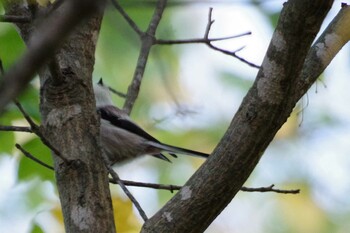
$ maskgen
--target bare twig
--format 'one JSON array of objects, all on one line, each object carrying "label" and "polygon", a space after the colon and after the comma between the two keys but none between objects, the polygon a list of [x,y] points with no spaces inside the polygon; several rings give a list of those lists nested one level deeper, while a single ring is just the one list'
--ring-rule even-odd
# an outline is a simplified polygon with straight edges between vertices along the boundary
[{"label": "bare twig", "polygon": [[113,93],[122,98],[126,98],[126,94],[122,93],[123,92],[118,91],[111,87],[108,87],[109,90]]},{"label": "bare twig", "polygon": [[[138,182],[126,180],[120,180],[124,183],[123,184],[128,186],[143,187],[157,189],[168,190],[173,193],[175,191],[179,190],[183,187],[182,186],[176,185],[169,185],[153,183]],[[273,188],[274,184],[271,185],[267,187],[265,187],[252,188],[243,186],[240,191],[247,192],[272,192],[286,194],[296,194],[300,193],[300,189],[285,190]],[[110,182],[116,184],[115,180],[110,180]]]},{"label": "bare twig", "polygon": [[6,126],[0,125],[0,131],[13,131],[24,132],[33,133],[32,129],[30,127],[18,126]]},{"label": "bare twig", "polygon": [[286,194],[298,194],[300,193],[300,189],[285,190],[279,189],[274,189],[274,184],[271,185],[267,187],[252,188],[244,187],[244,186],[239,190],[246,192],[272,192]]},{"label": "bare twig", "polygon": [[156,39],[154,44],[165,45],[181,44],[200,43],[205,43],[205,44],[213,42],[220,41],[237,38],[249,35],[251,35],[251,32],[247,32],[240,34],[226,37],[216,38],[202,38],[192,39],[174,40],[173,40]]},{"label": "bare twig", "polygon": [[[138,182],[134,181],[124,180],[120,180],[122,181],[124,185],[138,187],[143,187],[157,189],[168,190],[172,193],[175,191],[179,190],[183,186],[173,185],[168,185],[153,183]],[[110,179],[110,183],[116,184],[116,182],[114,180]]]},{"label": "bare twig", "polygon": [[[104,159],[107,168],[112,177],[108,180],[111,183],[120,185],[125,193],[134,204],[139,211],[142,217],[146,222],[147,218],[145,213],[142,209],[140,205],[130,192],[125,186],[141,187],[157,189],[162,190],[167,190],[172,193],[181,189],[183,187],[179,185],[169,185],[153,183],[139,182],[127,180],[121,180],[116,172],[112,168],[108,163],[106,159]],[[300,194],[300,189],[285,190],[272,188],[276,185],[272,184],[271,186],[265,187],[252,188],[243,186],[240,191],[249,192],[272,192],[286,194]],[[15,144],[16,148],[20,150],[25,156],[37,163],[51,170],[54,170],[54,168],[38,159],[20,146],[19,144]]]},{"label": "bare twig", "polygon": [[248,65],[255,68],[260,68],[260,66],[248,61],[245,59],[235,54],[238,52],[242,49],[239,49],[235,51],[230,51],[222,49],[219,48],[213,45],[212,44],[210,40],[209,42],[209,38],[208,38],[211,27],[214,22],[214,20],[212,20],[212,12],[213,8],[209,8],[208,21],[204,36],[204,40],[205,38],[208,42],[206,43],[208,47],[212,48],[212,49],[234,57],[239,60]]},{"label": "bare twig", "polygon": [[151,48],[154,43],[155,33],[164,11],[166,6],[167,0],[158,0],[154,13],[150,22],[147,30],[141,38],[142,42],[141,48],[133,78],[133,79],[128,89],[127,97],[123,108],[129,115],[137,98],[139,93],[141,83],[146,66],[150,51]]},{"label": "bare twig", "polygon": [[113,178],[109,181],[119,185],[125,193],[135,206],[138,211],[139,211],[140,215],[143,219],[146,222],[148,219],[144,211],[136,199],[127,188],[123,182],[119,177],[118,175],[113,169],[110,164],[109,160],[107,156],[104,152],[103,148],[100,146],[99,145],[102,156],[103,161],[108,171],[112,177]]},{"label": "bare twig", "polygon": [[143,219],[145,221],[149,220],[145,213],[136,199],[127,188],[124,183],[119,177],[117,173],[112,169],[112,167],[108,165],[108,167],[107,167],[109,172],[113,178],[114,182],[115,182],[122,188],[124,192],[132,202],[135,206],[139,213]]},{"label": "bare twig", "polygon": [[31,18],[26,16],[7,15],[0,15],[0,22],[17,23],[29,23],[31,22]]},{"label": "bare twig", "polygon": [[224,54],[232,56],[246,64],[252,67],[260,69],[259,68],[261,67],[257,65],[251,62],[250,62],[243,58],[235,54],[237,53],[237,52],[241,50],[242,49],[239,49],[235,51],[230,51],[222,49],[219,48],[215,46],[210,43],[207,44],[207,45],[214,50],[224,53]]},{"label": "bare twig", "polygon": [[27,151],[20,146],[19,144],[15,144],[16,148],[20,150],[26,157],[43,166],[51,170],[53,170],[55,169],[51,166],[43,162],[35,157]]},{"label": "bare twig", "polygon": [[25,112],[21,104],[17,101],[15,101],[15,103],[18,108],[21,112],[29,124],[33,133],[34,133],[40,138],[43,143],[44,144],[48,147],[59,157],[65,162],[67,163],[68,161],[60,152],[60,151],[55,148],[44,136],[39,126],[35,124],[28,114]]},{"label": "bare twig", "polygon": [[131,27],[141,38],[144,34],[145,33],[141,30],[139,28],[136,24],[131,18],[124,10],[119,4],[117,0],[111,0],[111,1],[114,6],[119,12]]}]

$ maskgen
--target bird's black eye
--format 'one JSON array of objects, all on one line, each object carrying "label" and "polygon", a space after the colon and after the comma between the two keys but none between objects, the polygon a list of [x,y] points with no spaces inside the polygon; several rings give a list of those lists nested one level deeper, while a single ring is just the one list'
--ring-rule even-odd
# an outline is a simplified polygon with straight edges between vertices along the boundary
[{"label": "bird's black eye", "polygon": [[102,78],[102,76],[98,82],[98,85],[103,86],[104,86]]}]

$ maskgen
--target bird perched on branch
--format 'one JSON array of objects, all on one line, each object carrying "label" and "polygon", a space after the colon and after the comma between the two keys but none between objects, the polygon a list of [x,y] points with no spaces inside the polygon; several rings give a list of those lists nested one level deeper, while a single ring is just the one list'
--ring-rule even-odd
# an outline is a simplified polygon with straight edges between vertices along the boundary
[{"label": "bird perched on branch", "polygon": [[206,158],[210,155],[204,153],[169,145],[162,143],[153,137],[132,121],[126,113],[122,110],[113,105],[110,92],[108,87],[104,85],[101,78],[98,83],[94,85],[94,91],[97,111],[100,115],[101,122],[100,127],[101,144],[111,164],[113,164],[121,162],[145,155],[151,155],[157,158],[170,162],[170,160],[161,152],[166,152],[176,158],[177,156],[175,153]]}]

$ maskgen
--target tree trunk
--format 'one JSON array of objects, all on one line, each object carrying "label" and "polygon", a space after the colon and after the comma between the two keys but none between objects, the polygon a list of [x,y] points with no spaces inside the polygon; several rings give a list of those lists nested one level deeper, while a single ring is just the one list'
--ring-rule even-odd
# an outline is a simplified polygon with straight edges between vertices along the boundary
[{"label": "tree trunk", "polygon": [[[92,76],[95,48],[104,11],[99,11],[87,20],[80,23],[76,29],[63,43],[61,48],[55,51],[50,51],[54,54],[39,71],[41,87],[40,100],[40,110],[42,117],[41,129],[46,139],[60,152],[61,157],[53,152],[55,172],[66,232],[76,233],[81,232],[115,232],[113,213],[109,188],[108,174],[100,153],[99,138],[99,121],[96,112],[92,84]],[[31,16],[43,15],[48,10],[38,8],[34,5],[28,8],[21,4],[11,4],[7,5],[7,13],[12,15]],[[42,22],[33,22],[24,24],[16,24],[20,29],[21,36],[29,47],[36,43],[36,39],[33,35],[38,36],[37,29]],[[68,10],[65,5],[61,4],[58,9],[54,9],[54,16],[48,16],[44,21],[53,21],[63,19],[62,15]],[[43,30],[60,30],[57,28],[49,28],[50,23],[45,22],[48,28]],[[77,12],[81,13],[85,9],[69,9]],[[62,160],[63,156],[67,161]]]}]

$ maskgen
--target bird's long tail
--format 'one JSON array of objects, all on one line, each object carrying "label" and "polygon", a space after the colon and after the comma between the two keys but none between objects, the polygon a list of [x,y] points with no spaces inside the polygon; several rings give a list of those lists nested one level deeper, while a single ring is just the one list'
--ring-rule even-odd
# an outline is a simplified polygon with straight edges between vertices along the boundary
[{"label": "bird's long tail", "polygon": [[204,153],[192,150],[179,147],[169,145],[161,143],[151,142],[149,142],[149,146],[150,145],[163,150],[171,154],[176,153],[182,154],[199,157],[204,158],[208,158],[209,156],[209,154]]}]

